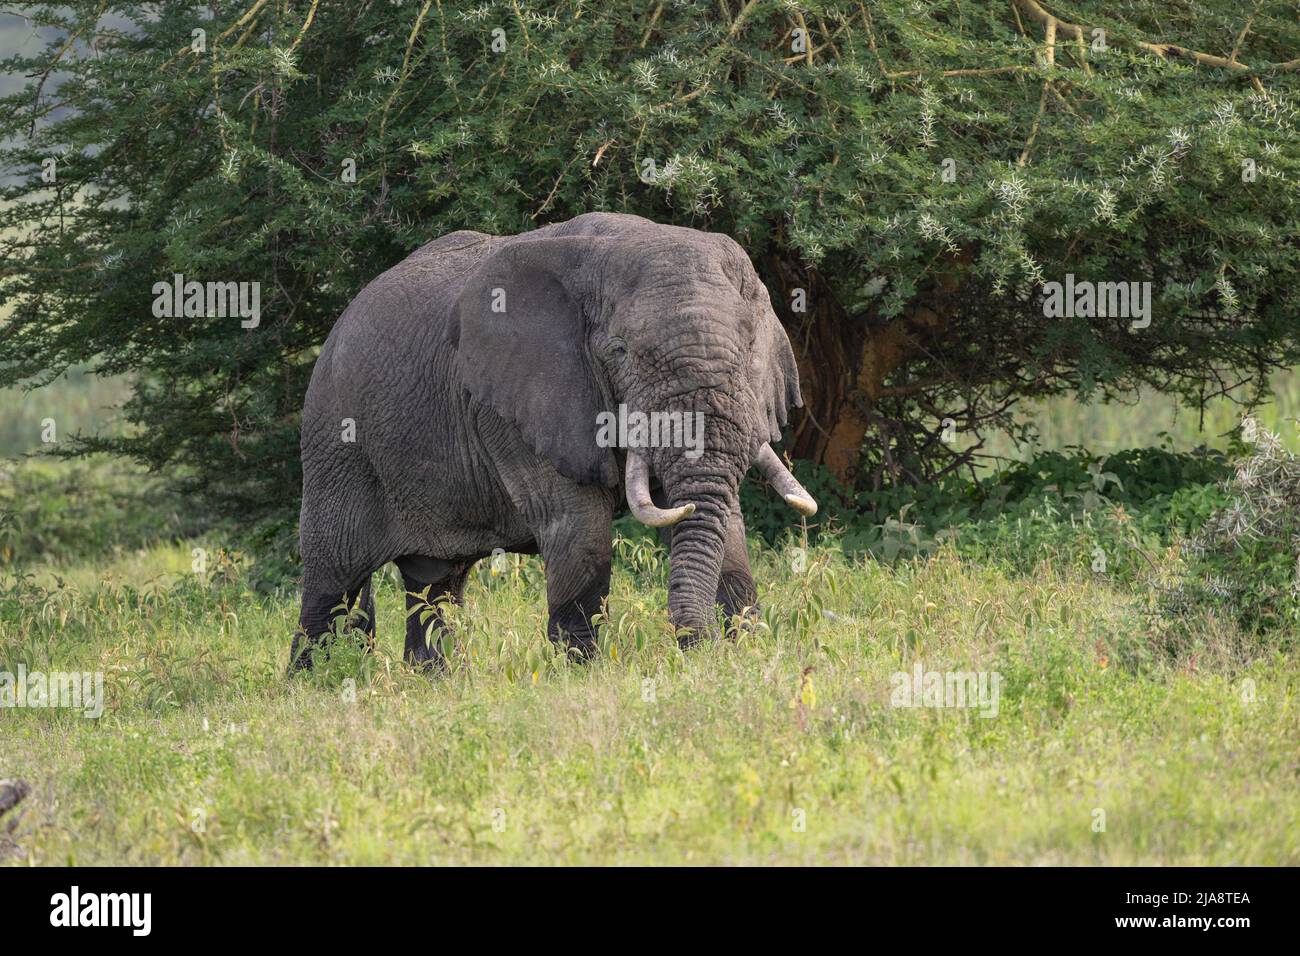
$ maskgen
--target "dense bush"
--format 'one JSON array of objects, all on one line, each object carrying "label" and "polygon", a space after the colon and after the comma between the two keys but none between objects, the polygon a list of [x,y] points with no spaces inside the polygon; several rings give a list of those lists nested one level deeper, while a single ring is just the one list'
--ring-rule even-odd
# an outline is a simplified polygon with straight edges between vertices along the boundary
[{"label": "dense bush", "polygon": [[[836,497],[829,482],[809,476],[808,485],[819,488],[824,508],[809,526],[809,538],[888,561],[932,554],[947,541],[965,558],[1030,574],[1043,562],[1101,575],[1149,594],[1152,604],[1175,630],[1182,615],[1205,611],[1227,614],[1244,633],[1275,630],[1300,623],[1300,457],[1288,451],[1276,435],[1248,420],[1227,454],[1202,449],[1188,455],[1147,447],[1100,458],[1082,449],[1045,453],[983,479],[951,478],[940,484],[895,487],[846,502]],[[788,532],[778,505],[763,489],[747,487],[745,495],[751,529],[772,543]]]},{"label": "dense bush", "polygon": [[1245,630],[1261,630],[1300,623],[1300,459],[1284,447],[1276,434],[1260,428],[1249,418],[1242,430],[1247,438],[1255,442],[1253,453],[1241,460],[1223,491],[1230,499],[1215,511],[1183,548],[1189,564],[1189,576],[1166,595],[1166,606],[1179,611],[1202,605],[1226,609]]},{"label": "dense bush", "polygon": [[[1156,448],[1134,449],[1103,458],[1077,447],[1065,453],[1048,452],[980,479],[953,474],[941,482],[916,486],[900,484],[875,492],[861,492],[846,500],[825,474],[799,469],[824,507],[809,528],[814,538],[832,531],[846,551],[870,553],[885,560],[930,553],[947,539],[974,557],[1008,562],[1027,571],[1039,560],[1071,552],[1089,568],[1097,563],[1095,552],[1120,554],[1133,535],[1159,545],[1170,542],[1176,534],[1190,533],[1227,499],[1216,485],[1232,472],[1224,453],[1202,449],[1190,454]],[[788,517],[771,494],[757,487],[746,487],[743,498],[750,530],[774,542],[788,525]],[[1126,555],[1120,564],[1136,572],[1139,555]]]},{"label": "dense bush", "polygon": [[107,461],[102,457],[74,462],[40,460],[0,461],[0,570],[49,562],[63,563],[138,548],[154,542],[189,537],[202,530],[202,523],[186,516],[183,499],[167,491],[160,480],[124,463]]},{"label": "dense bush", "polygon": [[[1295,361],[1300,145],[1296,134],[1299,28],[1287,3],[1258,6],[1246,31],[1238,1],[1167,5],[1052,0],[984,4],[879,0],[864,4],[754,2],[411,4],[302,0],[232,4],[68,2],[11,4],[40,38],[3,64],[19,80],[0,101],[0,304],[6,353],[0,383],[51,376],[78,362],[132,376],[131,432],[84,443],[161,467],[222,514],[251,525],[270,514],[292,523],[299,486],[297,418],[317,347],[363,283],[431,238],[460,228],[510,234],[591,210],[619,210],[731,234],[752,254],[799,354],[809,413],[797,417],[788,445],[859,488],[930,479],[959,449],[938,441],[929,423],[949,415],[967,434],[1008,414],[1018,396],[1128,394],[1143,384],[1196,401]],[[152,315],[153,283],[178,273],[195,280],[260,282],[260,325],[207,316],[165,319]],[[1047,317],[1037,293],[1069,272],[1086,281],[1150,281],[1153,316],[1142,329],[1120,317]],[[1106,43],[1075,43],[1075,24],[1105,30]],[[793,291],[807,291],[807,312],[793,312]]]}]

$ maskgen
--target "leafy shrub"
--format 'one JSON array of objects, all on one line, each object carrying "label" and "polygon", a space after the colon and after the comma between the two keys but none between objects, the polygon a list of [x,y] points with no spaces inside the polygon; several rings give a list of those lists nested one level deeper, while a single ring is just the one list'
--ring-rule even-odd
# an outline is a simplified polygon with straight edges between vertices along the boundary
[{"label": "leafy shrub", "polygon": [[281,590],[295,590],[302,574],[297,524],[278,515],[258,522],[243,535],[233,534],[234,538],[247,547],[256,558],[249,574],[249,583],[258,593],[274,593]]},{"label": "leafy shrub", "polygon": [[1079,500],[1086,508],[1095,507],[1101,494],[1111,502],[1127,506],[1150,505],[1186,487],[1210,484],[1222,479],[1231,471],[1222,452],[1200,449],[1194,453],[1182,454],[1159,448],[1129,449],[1100,459],[1081,447],[1070,447],[1066,452],[1047,452],[1026,463],[1020,463],[1000,474],[992,483],[990,498],[1001,496],[1004,501],[1024,501],[1048,492]]},{"label": "leafy shrub", "polygon": [[1177,613],[1204,606],[1228,610],[1244,630],[1261,631],[1300,620],[1300,459],[1283,447],[1277,435],[1260,428],[1251,418],[1242,424],[1244,437],[1255,442],[1254,451],[1240,462],[1233,476],[1222,486],[1228,502],[1214,511],[1183,549],[1189,565],[1186,578],[1166,594],[1165,607]]},{"label": "leafy shrub", "polygon": [[[922,485],[898,485],[859,494],[846,502],[825,474],[810,474],[802,461],[799,476],[819,500],[822,509],[808,527],[814,541],[830,533],[846,552],[870,554],[884,561],[930,554],[946,540],[953,540],[961,553],[975,560],[995,561],[1026,572],[1045,558],[1134,580],[1140,575],[1144,551],[1171,543],[1176,536],[1191,533],[1228,499],[1218,484],[1232,472],[1224,453],[1202,449],[1187,454],[1154,447],[1129,450],[1101,458],[1079,447],[1063,452],[1048,452],[979,480],[950,474],[940,482]],[[790,511],[774,495],[746,485],[741,497],[750,530],[773,542],[790,526]]]},{"label": "leafy shrub", "polygon": [[203,525],[185,516],[184,501],[162,487],[160,482],[137,468],[102,458],[71,463],[43,458],[0,462],[0,568],[49,561],[60,562],[142,547],[153,541],[185,538],[201,532]]}]

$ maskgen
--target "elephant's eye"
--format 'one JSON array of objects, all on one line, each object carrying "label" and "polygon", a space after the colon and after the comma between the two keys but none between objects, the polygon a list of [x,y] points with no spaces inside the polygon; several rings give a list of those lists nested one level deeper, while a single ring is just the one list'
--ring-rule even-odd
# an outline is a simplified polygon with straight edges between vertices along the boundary
[{"label": "elephant's eye", "polygon": [[612,354],[616,359],[621,360],[625,358],[627,354],[627,350],[624,344],[616,341],[611,344],[611,350]]}]

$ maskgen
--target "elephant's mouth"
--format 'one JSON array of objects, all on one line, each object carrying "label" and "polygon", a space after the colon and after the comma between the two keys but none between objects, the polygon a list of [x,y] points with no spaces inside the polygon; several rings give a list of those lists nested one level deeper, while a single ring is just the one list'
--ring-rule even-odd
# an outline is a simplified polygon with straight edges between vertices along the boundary
[{"label": "elephant's mouth", "polygon": [[[658,528],[673,526],[696,512],[696,504],[689,501],[670,508],[661,508],[654,504],[649,487],[650,467],[645,457],[636,449],[629,449],[626,458],[624,487],[627,503],[633,515],[645,525]],[[802,515],[810,517],[818,511],[817,502],[791,473],[768,443],[763,443],[754,463],[782,497],[785,502]]]}]

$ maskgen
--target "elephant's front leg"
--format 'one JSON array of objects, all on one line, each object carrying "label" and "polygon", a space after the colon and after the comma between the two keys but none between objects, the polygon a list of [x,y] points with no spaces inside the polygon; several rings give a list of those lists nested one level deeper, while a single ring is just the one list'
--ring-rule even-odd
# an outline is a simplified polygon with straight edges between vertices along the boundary
[{"label": "elephant's front leg", "polygon": [[345,609],[346,630],[360,631],[364,636],[366,651],[373,650],[375,639],[375,608],[373,588],[368,574],[363,583],[341,595],[304,589],[298,628],[291,645],[288,671],[290,675],[313,667],[315,657],[319,652],[323,658],[328,656],[327,647],[335,634],[337,613],[341,604]]},{"label": "elephant's front leg", "polygon": [[550,505],[537,530],[538,545],[545,565],[548,606],[548,638],[575,651],[580,658],[589,658],[595,652],[598,632],[592,617],[601,612],[609,592],[612,554],[613,497],[604,489],[585,486],[575,489],[563,506]]}]

